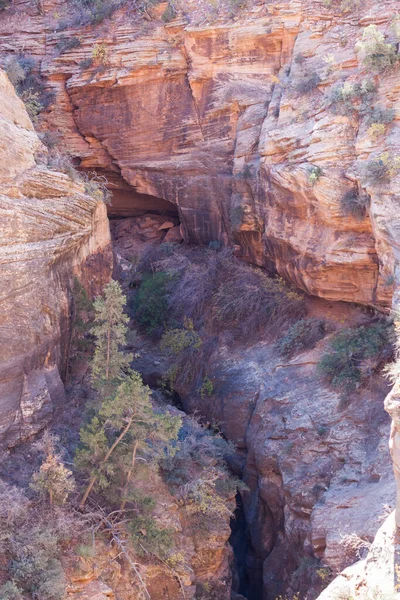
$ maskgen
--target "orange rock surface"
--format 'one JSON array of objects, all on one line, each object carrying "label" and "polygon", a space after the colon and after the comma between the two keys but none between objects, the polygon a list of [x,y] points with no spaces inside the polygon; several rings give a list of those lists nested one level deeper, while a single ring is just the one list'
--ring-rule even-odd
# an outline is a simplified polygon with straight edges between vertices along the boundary
[{"label": "orange rock surface", "polygon": [[71,289],[74,276],[79,277],[90,292],[95,293],[110,276],[111,266],[110,239],[106,208],[102,202],[85,195],[82,184],[73,182],[64,174],[51,171],[35,163],[35,152],[44,150],[24,107],[4,73],[0,71],[0,261],[1,268],[0,315],[1,344],[0,351],[0,441],[8,447],[40,430],[50,417],[55,404],[63,400],[63,387],[61,379],[65,374],[66,361],[70,336],[72,294]]}]

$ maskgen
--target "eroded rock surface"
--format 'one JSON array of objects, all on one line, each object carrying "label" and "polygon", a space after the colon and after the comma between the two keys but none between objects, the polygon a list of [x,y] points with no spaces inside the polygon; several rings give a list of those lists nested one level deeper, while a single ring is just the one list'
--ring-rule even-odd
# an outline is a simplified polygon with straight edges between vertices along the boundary
[{"label": "eroded rock surface", "polygon": [[[109,177],[114,196],[110,214],[131,215],[147,210],[179,212],[184,238],[190,242],[235,242],[238,254],[251,261],[272,268],[306,291],[321,297],[389,307],[397,284],[398,216],[395,199],[399,192],[399,176],[377,185],[365,178],[366,161],[385,151],[395,157],[399,143],[398,116],[387,127],[385,136],[374,138],[368,134],[368,115],[359,119],[353,110],[345,117],[330,108],[329,96],[337,84],[360,83],[369,78],[377,89],[369,105],[395,109],[398,100],[397,72],[368,72],[354,48],[365,26],[374,22],[391,40],[396,1],[358,3],[350,12],[341,12],[336,1],[329,6],[304,0],[269,3],[240,11],[234,21],[213,15],[215,23],[203,19],[191,20],[191,3],[187,8],[188,23],[178,19],[164,25],[157,16],[149,24],[125,6],[98,27],[56,29],[71,13],[67,2],[42,2],[40,10],[22,0],[15,0],[12,9],[3,13],[0,27],[2,49],[8,53],[29,53],[39,61],[40,70],[56,96],[49,113],[43,117],[43,125],[60,132],[69,152],[81,160],[82,169],[98,169]],[[369,197],[365,217],[357,218],[345,211],[340,199],[352,188]],[[60,46],[66,38],[77,39],[73,49],[60,51]],[[318,180],[309,179],[316,167],[322,170]]]},{"label": "eroded rock surface", "polygon": [[0,443],[9,446],[39,431],[49,419],[55,404],[63,400],[63,379],[69,344],[73,278],[77,276],[91,293],[97,293],[110,276],[111,268],[110,236],[105,205],[100,201],[85,195],[83,185],[71,181],[67,176],[36,165],[35,152],[42,152],[43,148],[23,105],[5,74],[0,71],[0,251],[1,277],[0,302]]},{"label": "eroded rock surface", "polygon": [[321,348],[300,355],[290,361],[284,361],[276,355],[271,345],[264,343],[234,352],[231,347],[222,348],[212,361],[211,377],[215,386],[215,395],[211,401],[199,401],[193,408],[220,423],[225,434],[246,452],[243,478],[250,491],[243,493],[244,508],[250,536],[249,571],[253,573],[253,584],[261,577],[265,600],[274,600],[280,594],[291,590],[305,594],[324,585],[318,575],[318,559],[334,574],[357,558],[342,538],[356,532],[362,539],[372,541],[379,526],[384,505],[395,505],[395,488],[388,449],[389,423],[382,407],[386,386],[365,390],[346,407],[336,393],[324,386],[316,370]]},{"label": "eroded rock surface", "polygon": [[346,598],[365,600],[374,600],[381,599],[395,600],[399,597],[400,571],[400,547],[396,532],[395,516],[393,512],[385,521],[380,528],[365,558],[344,570],[323,592],[317,600],[339,600]]}]

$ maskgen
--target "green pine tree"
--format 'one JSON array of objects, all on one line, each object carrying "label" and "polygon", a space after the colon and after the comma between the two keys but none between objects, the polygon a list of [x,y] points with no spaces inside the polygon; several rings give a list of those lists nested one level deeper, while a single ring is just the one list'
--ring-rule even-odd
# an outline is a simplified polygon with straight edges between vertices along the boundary
[{"label": "green pine tree", "polygon": [[95,337],[95,351],[92,366],[93,382],[99,389],[103,389],[106,394],[124,377],[124,373],[129,371],[129,366],[132,359],[131,355],[122,353],[121,348],[126,345],[127,324],[130,318],[123,312],[126,304],[126,299],[118,282],[112,280],[104,289],[103,296],[96,298],[94,302],[95,318],[95,323],[91,331]]},{"label": "green pine tree", "polygon": [[[98,413],[86,427],[81,430],[81,442],[83,447],[78,451],[76,459],[77,465],[89,473],[90,479],[79,506],[83,507],[95,484],[99,483],[102,488],[108,484],[108,478],[114,479],[117,473],[123,472],[124,483],[121,508],[125,507],[127,494],[140,450],[148,449],[149,459],[155,460],[162,452],[161,447],[163,448],[176,438],[181,424],[180,418],[156,413],[153,409],[151,402],[151,390],[143,384],[141,377],[137,372],[132,372],[130,376],[120,384],[114,397],[109,397],[104,400]],[[151,441],[151,449],[149,450],[148,441]],[[115,451],[119,448],[124,448],[119,452]]]}]

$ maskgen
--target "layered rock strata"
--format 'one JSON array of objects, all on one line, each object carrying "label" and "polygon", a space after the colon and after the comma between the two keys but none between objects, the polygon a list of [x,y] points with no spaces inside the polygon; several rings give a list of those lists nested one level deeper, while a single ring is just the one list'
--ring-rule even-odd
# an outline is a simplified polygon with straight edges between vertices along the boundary
[{"label": "layered rock strata", "polygon": [[[214,14],[214,22],[194,18],[190,2],[187,8],[187,22],[178,19],[163,24],[156,14],[150,23],[126,6],[97,27],[67,26],[72,7],[63,1],[41,3],[41,11],[22,0],[15,0],[12,9],[3,12],[0,27],[2,50],[9,55],[32,54],[56,99],[41,125],[60,132],[69,152],[81,161],[82,169],[97,169],[107,175],[115,197],[109,214],[137,214],[145,209],[179,214],[184,239],[194,243],[235,242],[239,256],[276,271],[301,288],[317,296],[389,307],[397,283],[398,217],[395,198],[399,191],[399,176],[378,185],[366,177],[366,162],[386,151],[395,158],[399,144],[398,116],[386,126],[384,135],[375,137],[368,133],[369,118],[352,109],[344,116],[329,101],[335,86],[370,81],[376,86],[368,105],[388,109],[398,104],[397,72],[378,72],[365,68],[354,46],[368,24],[374,23],[391,40],[395,1],[354,3],[351,12],[343,12],[338,1],[329,6],[297,0],[256,6],[241,11],[233,21]],[[353,216],[340,201],[352,189],[369,200],[365,216]],[[65,39],[75,42],[65,48]]]},{"label": "layered rock strata", "polygon": [[1,275],[0,302],[0,441],[3,446],[10,446],[40,430],[49,419],[56,403],[64,400],[63,384],[70,337],[73,278],[78,277],[90,293],[97,293],[110,276],[111,268],[110,238],[106,208],[103,202],[86,195],[82,184],[71,181],[68,176],[35,164],[35,154],[44,150],[23,105],[5,74],[0,72],[0,253]]}]

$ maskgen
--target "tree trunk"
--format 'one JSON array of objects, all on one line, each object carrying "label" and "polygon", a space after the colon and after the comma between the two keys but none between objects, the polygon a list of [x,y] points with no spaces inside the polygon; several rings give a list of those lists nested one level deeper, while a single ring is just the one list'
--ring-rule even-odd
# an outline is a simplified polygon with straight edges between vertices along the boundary
[{"label": "tree trunk", "polygon": [[136,454],[138,446],[138,441],[136,441],[134,445],[132,456],[132,459],[130,468],[128,472],[125,484],[123,491],[123,497],[120,508],[122,510],[125,508],[126,504],[126,496],[129,486],[130,481],[132,476],[135,465],[136,459]]},{"label": "tree trunk", "polygon": [[[128,421],[126,425],[118,437],[109,449],[104,458],[99,465],[103,465],[107,462],[114,450],[124,437],[128,431],[132,424],[134,417],[132,416]],[[87,487],[79,505],[80,508],[83,508],[90,493],[93,487],[97,480],[98,476],[96,475],[91,478],[91,479]]]},{"label": "tree trunk", "polygon": [[109,326],[107,333],[107,348],[106,367],[106,379],[108,382],[109,378],[109,374],[110,358],[110,341],[111,331]]}]

